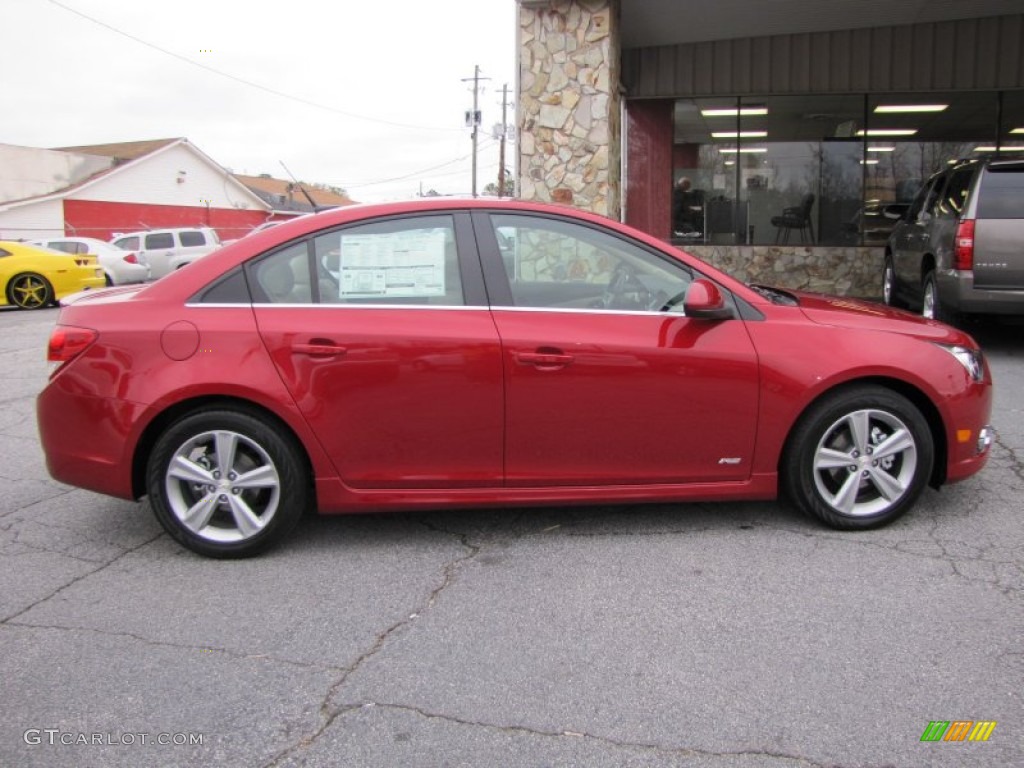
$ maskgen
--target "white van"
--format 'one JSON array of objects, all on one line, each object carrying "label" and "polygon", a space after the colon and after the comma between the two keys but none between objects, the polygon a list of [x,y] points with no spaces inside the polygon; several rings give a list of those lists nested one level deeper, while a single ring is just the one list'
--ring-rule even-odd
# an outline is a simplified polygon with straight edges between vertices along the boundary
[{"label": "white van", "polygon": [[215,230],[205,228],[176,228],[127,233],[119,235],[112,240],[111,244],[121,249],[134,252],[141,261],[149,265],[152,279],[157,279],[221,247],[221,242]]}]

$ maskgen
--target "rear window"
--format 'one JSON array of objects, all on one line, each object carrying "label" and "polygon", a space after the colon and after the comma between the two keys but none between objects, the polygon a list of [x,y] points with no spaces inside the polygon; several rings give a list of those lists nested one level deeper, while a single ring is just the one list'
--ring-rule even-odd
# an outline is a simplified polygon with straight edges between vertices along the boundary
[{"label": "rear window", "polygon": [[179,235],[182,247],[201,246],[207,244],[203,233],[198,231],[186,231],[179,233]]},{"label": "rear window", "polygon": [[76,243],[63,241],[54,241],[46,243],[46,247],[55,250],[61,251],[70,254],[75,254],[79,252]]},{"label": "rear window", "polygon": [[140,245],[140,240],[138,236],[129,236],[131,237],[122,238],[114,241],[113,245],[121,249],[134,251],[139,249]]},{"label": "rear window", "polygon": [[994,165],[985,171],[981,184],[978,202],[977,217],[988,219],[1024,219],[1024,164],[1014,163],[999,166]]}]

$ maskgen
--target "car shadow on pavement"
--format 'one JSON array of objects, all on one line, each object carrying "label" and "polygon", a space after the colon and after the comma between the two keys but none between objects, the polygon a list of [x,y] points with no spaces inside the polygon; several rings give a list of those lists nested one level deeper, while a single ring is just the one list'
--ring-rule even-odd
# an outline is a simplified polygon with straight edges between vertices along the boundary
[{"label": "car shadow on pavement", "polygon": [[812,531],[822,527],[785,504],[774,502],[662,504],[448,510],[370,515],[307,515],[284,544],[284,549],[297,552],[309,546],[343,547],[353,540],[392,540],[397,536],[438,533],[453,535],[475,543],[543,536],[553,537],[689,535],[771,527]]}]

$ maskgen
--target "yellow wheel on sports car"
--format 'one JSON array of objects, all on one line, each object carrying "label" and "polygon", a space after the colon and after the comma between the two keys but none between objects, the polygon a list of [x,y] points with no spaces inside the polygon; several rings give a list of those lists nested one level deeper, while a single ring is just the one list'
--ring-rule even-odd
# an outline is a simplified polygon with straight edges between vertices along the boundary
[{"label": "yellow wheel on sports car", "polygon": [[45,307],[50,304],[53,299],[53,291],[51,285],[43,276],[33,273],[23,273],[12,278],[7,287],[7,296],[10,303],[24,309],[37,309]]}]

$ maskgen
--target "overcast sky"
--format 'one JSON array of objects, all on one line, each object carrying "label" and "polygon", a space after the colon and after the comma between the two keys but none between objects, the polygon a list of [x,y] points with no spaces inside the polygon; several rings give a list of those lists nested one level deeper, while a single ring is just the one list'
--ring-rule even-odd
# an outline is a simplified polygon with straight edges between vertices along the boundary
[{"label": "overcast sky", "polygon": [[[457,194],[470,192],[472,144],[464,113],[471,108],[474,65],[480,65],[483,86],[478,103],[484,115],[478,159],[478,191],[497,178],[498,142],[491,138],[492,128],[501,121],[501,86],[508,83],[511,103],[515,69],[515,0],[338,0],[322,2],[277,2],[246,0],[0,0],[0,26],[4,31],[0,143],[46,148],[184,136],[216,161],[238,173],[286,178],[281,161],[301,180],[344,187],[358,201],[372,201],[414,196],[422,189]],[[514,149],[508,148],[506,165],[511,168]],[[515,123],[511,105],[507,121]]]}]

